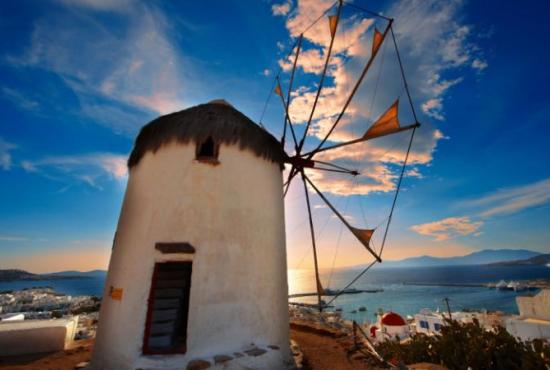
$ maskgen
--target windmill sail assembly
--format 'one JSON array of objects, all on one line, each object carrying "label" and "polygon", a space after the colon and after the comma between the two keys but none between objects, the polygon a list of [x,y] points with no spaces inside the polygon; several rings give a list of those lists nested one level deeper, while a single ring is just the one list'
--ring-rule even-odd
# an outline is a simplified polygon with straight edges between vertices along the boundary
[{"label": "windmill sail assembly", "polygon": [[[394,30],[394,20],[363,8],[340,0],[332,5],[296,36],[296,40],[287,58],[286,70],[282,67],[275,77],[274,86],[266,102],[266,107],[273,94],[277,95],[282,104],[284,115],[284,122],[280,141],[287,155],[285,162],[289,168],[284,187],[285,198],[293,180],[301,180],[305,197],[312,248],[318,310],[322,310],[342,294],[374,265],[382,262],[382,255],[411,150],[415,132],[420,126],[409,89]],[[364,175],[356,169],[335,163],[334,159],[342,149],[362,145],[369,141],[409,131],[408,144],[400,167],[396,172],[393,197],[387,217],[379,226],[373,228],[353,226],[343,213],[330,201],[326,193],[311,174],[318,171],[360,178]],[[319,259],[315,226],[312,209],[311,194],[316,194],[333,214],[364,248],[374,260],[342,289],[337,290],[329,302],[325,304],[322,298],[326,294],[319,275]],[[341,140],[334,136],[337,131],[350,116],[349,110],[377,61],[379,69],[383,69],[384,59],[383,51],[386,44],[390,44],[398,66],[397,73],[400,77],[402,89],[391,105],[387,106],[370,124],[360,123],[363,131],[354,137]],[[344,57],[335,55],[335,45],[347,36],[341,26],[359,19],[369,20],[372,29],[370,55],[364,60],[358,76],[348,90],[339,108],[327,98],[322,98],[330,78],[331,60]],[[310,82],[315,88],[311,95],[308,117],[298,122],[293,118],[293,97],[300,96],[295,86],[297,74],[304,54],[304,43],[314,37],[319,38],[318,34],[307,36],[314,26],[317,33],[325,32],[327,40],[320,46],[326,48],[318,53],[325,56],[317,79]],[[401,100],[407,100],[412,122],[403,125],[399,118]],[[329,114],[331,123],[324,119],[322,131],[318,126],[313,136],[312,127],[320,124],[316,114],[319,110],[326,111],[331,107],[334,111]],[[382,239],[380,247],[377,251],[372,242],[373,236],[378,234]],[[354,12],[345,20],[344,10]],[[379,75],[373,90],[376,97]],[[283,84],[285,74],[287,83]],[[327,157],[334,160],[323,160]],[[361,38],[360,42],[368,42]],[[323,30],[323,21],[326,25]]]}]

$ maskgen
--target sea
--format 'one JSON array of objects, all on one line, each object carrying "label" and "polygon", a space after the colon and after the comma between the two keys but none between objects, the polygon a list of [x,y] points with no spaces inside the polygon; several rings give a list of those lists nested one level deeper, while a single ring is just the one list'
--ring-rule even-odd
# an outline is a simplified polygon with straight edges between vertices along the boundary
[{"label": "sea", "polygon": [[[531,294],[535,292],[524,292],[504,291],[480,287],[417,285],[408,284],[460,284],[495,283],[502,280],[550,279],[550,267],[546,266],[450,266],[448,267],[416,267],[402,268],[398,267],[386,268],[382,267],[371,269],[353,285],[354,288],[370,290],[381,289],[381,292],[343,295],[331,303],[332,309],[341,308],[343,316],[348,319],[353,319],[359,322],[374,321],[376,313],[380,310],[396,312],[404,316],[414,314],[425,308],[436,311],[446,309],[443,299],[448,297],[452,311],[468,309],[500,311],[511,314],[517,314],[518,310],[515,300],[517,295]],[[0,282],[0,291],[49,286],[62,293],[73,295],[102,295],[105,281],[105,276],[98,276],[86,279],[76,279]],[[289,294],[315,292],[315,281],[313,271],[304,269],[290,269],[288,273]],[[320,278],[325,288],[341,289],[362,270],[356,269],[337,269],[332,271],[321,269]],[[292,302],[316,303],[316,296],[291,299]],[[365,307],[366,311],[352,313],[361,307]],[[331,297],[325,297],[325,301],[330,301]]]}]

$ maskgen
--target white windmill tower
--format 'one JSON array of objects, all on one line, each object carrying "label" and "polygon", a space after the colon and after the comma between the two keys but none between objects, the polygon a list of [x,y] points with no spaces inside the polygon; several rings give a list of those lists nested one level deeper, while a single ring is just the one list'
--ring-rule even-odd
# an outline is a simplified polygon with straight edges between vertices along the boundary
[{"label": "white windmill tower", "polygon": [[157,118],[141,130],[129,160],[129,179],[112,252],[91,365],[93,369],[134,369],[143,368],[166,369],[205,368],[208,361],[212,367],[268,369],[287,367],[292,357],[289,350],[286,264],[282,169],[285,156],[279,141],[224,101],[215,101]]}]

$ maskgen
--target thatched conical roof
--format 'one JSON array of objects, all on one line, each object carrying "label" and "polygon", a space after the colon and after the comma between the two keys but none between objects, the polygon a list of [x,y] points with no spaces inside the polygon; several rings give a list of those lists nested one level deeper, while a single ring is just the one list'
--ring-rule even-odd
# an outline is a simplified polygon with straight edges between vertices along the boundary
[{"label": "thatched conical roof", "polygon": [[128,167],[136,166],[142,157],[149,151],[155,152],[164,144],[174,141],[185,143],[191,142],[200,143],[211,137],[216,143],[230,145],[237,145],[242,149],[249,149],[258,156],[282,165],[285,155],[280,143],[269,133],[260,127],[243,114],[224,101],[214,101],[209,103],[196,106],[184,110],[159,117],[143,127],[137,137],[131,154],[128,161]]}]

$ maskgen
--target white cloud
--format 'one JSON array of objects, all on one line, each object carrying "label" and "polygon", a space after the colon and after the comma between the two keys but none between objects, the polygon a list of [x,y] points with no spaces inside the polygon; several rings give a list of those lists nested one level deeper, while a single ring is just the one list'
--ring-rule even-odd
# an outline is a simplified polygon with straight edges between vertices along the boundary
[{"label": "white cloud", "polygon": [[544,179],[534,183],[501,189],[477,199],[468,201],[463,203],[464,206],[485,208],[480,212],[480,216],[487,217],[516,213],[526,209],[550,203],[550,179]]},{"label": "white cloud", "polygon": [[58,156],[52,156],[33,161],[25,161],[21,162],[21,167],[30,173],[36,173],[41,174],[49,178],[65,182],[69,179],[75,180],[93,187],[101,188],[100,182],[108,179],[125,180],[127,176],[126,156],[112,153],[91,153],[93,154]]},{"label": "white cloud", "polygon": [[444,120],[444,118],[442,112],[443,109],[442,98],[434,98],[428,100],[421,105],[422,111],[427,115],[435,119],[440,120]]},{"label": "white cloud", "polygon": [[[60,3],[68,6],[71,10],[60,10],[36,21],[29,46],[22,56],[8,58],[12,65],[23,68],[27,67],[44,69],[54,73],[74,92],[78,99],[81,113],[124,133],[134,133],[141,121],[137,112],[147,111],[163,114],[182,109],[184,105],[186,88],[194,70],[177,48],[170,36],[171,25],[163,14],[150,3],[119,1],[64,0]],[[117,14],[124,29],[114,33],[112,24],[97,16],[93,10],[124,11]],[[11,93],[12,99],[19,98]]]},{"label": "white cloud", "polygon": [[16,242],[23,241],[27,241],[30,239],[26,237],[25,237],[9,235],[0,235],[0,241]]},{"label": "white cloud", "polygon": [[488,67],[488,63],[485,61],[477,58],[472,61],[472,68],[476,69],[481,72],[482,71]]},{"label": "white cloud", "polygon": [[[462,2],[457,0],[447,2],[411,0],[401,0],[385,10],[384,14],[395,18],[394,27],[412,96],[427,117],[444,120],[445,97],[452,87],[460,83],[464,77],[455,75],[464,72],[463,66],[471,65],[477,56],[478,48],[472,41],[472,27],[460,22]],[[347,12],[340,22],[325,84],[319,99],[310,134],[322,139],[334,122],[370,55],[374,26],[381,30],[386,26],[385,22],[354,16]],[[396,56],[390,35],[386,40],[370,70],[330,140],[337,142],[356,138],[365,133],[371,123],[392,104],[396,97],[400,97],[400,119],[403,125],[414,122],[404,91]],[[379,139],[319,155],[318,159],[343,162],[368,175],[356,186],[358,194],[366,194],[372,191],[390,191],[395,188],[396,172],[404,157],[408,134],[401,134],[398,138]],[[298,65],[306,75],[319,75],[322,70],[327,46],[330,40],[329,23],[322,19],[303,35],[309,43],[301,52]],[[410,161],[418,167],[407,175],[421,178],[423,165],[427,165],[431,162],[439,140],[446,138],[440,130],[430,125],[423,125],[416,134]],[[316,1],[301,0],[287,22],[287,30],[295,38],[329,7],[334,3],[330,0]],[[290,109],[290,115],[294,123],[299,124],[308,120],[317,89],[309,83],[302,83],[298,77]],[[344,195],[353,183],[351,179],[338,179],[326,175],[317,175],[317,179],[326,183],[325,187],[336,194]],[[290,55],[289,59],[280,61],[284,71],[290,72],[294,56]]]},{"label": "white cloud", "polygon": [[292,5],[292,1],[290,0],[280,4],[276,4],[272,5],[272,14],[276,16],[286,16],[290,11]]},{"label": "white cloud", "polygon": [[130,6],[134,3],[134,0],[57,0],[61,3],[70,6],[74,6],[85,7],[100,11],[121,11],[128,10]]},{"label": "white cloud", "polygon": [[419,234],[432,237],[439,241],[444,241],[461,236],[465,236],[473,234],[479,234],[478,232],[479,228],[483,225],[483,221],[473,221],[468,217],[451,217],[428,223],[411,226],[411,229]]},{"label": "white cloud", "polygon": [[1,137],[0,138],[0,167],[4,170],[10,170],[10,169],[12,165],[12,157],[10,152],[17,147],[15,144],[10,143],[6,141]]},{"label": "white cloud", "polygon": [[13,104],[19,108],[23,110],[30,111],[37,109],[39,107],[39,103],[35,100],[27,96],[23,93],[17,90],[4,86],[1,90],[2,96]]}]

